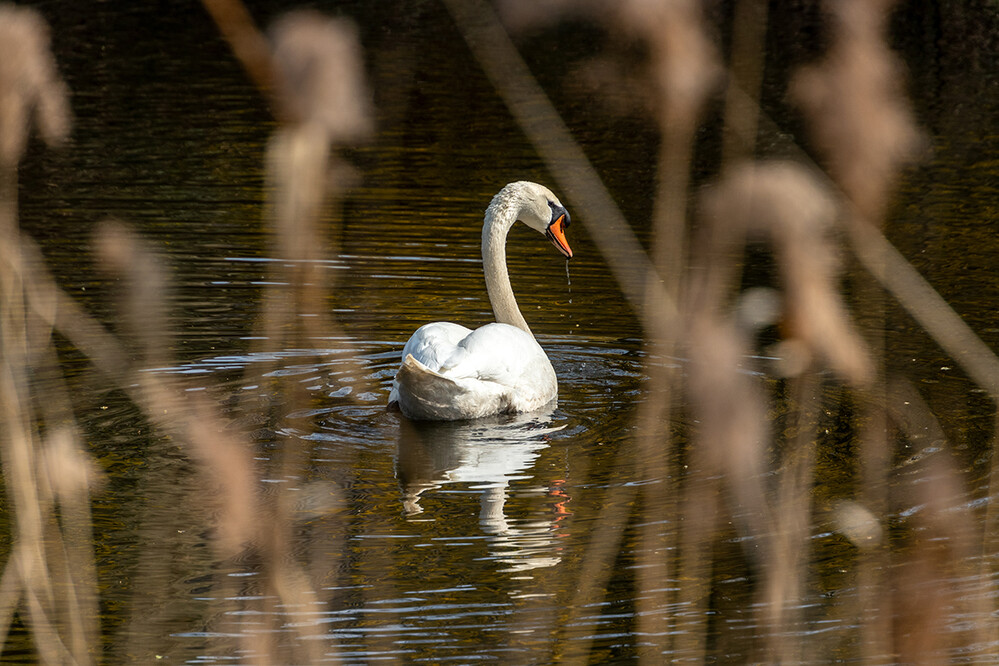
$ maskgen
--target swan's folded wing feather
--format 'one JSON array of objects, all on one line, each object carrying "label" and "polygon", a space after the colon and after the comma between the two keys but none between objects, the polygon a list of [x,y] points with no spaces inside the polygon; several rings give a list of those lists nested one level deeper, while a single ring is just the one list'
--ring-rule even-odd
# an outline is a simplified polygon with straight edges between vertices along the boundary
[{"label": "swan's folded wing feather", "polygon": [[403,362],[410,354],[423,365],[432,370],[439,370],[447,358],[452,354],[459,343],[473,331],[463,326],[449,322],[434,322],[423,326],[415,332],[407,342],[401,356]]},{"label": "swan's folded wing feather", "polygon": [[456,379],[471,378],[486,382],[493,382],[513,389],[527,378],[532,377],[539,368],[550,367],[547,357],[532,336],[518,328],[504,324],[493,323],[480,327],[461,340],[439,369],[440,374]]},{"label": "swan's folded wing feather", "polygon": [[505,390],[502,386],[465,378],[452,378],[429,369],[412,356],[408,355],[397,373],[395,381],[399,390],[392,390],[403,412],[412,418],[436,420],[441,419],[447,420],[473,418],[503,411],[505,403]]}]

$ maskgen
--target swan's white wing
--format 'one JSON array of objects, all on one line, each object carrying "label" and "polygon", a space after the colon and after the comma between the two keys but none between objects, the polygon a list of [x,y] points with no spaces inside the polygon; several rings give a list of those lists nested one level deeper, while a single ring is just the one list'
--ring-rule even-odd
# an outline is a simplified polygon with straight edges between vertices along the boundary
[{"label": "swan's white wing", "polygon": [[473,332],[466,327],[449,322],[434,322],[423,326],[415,332],[407,342],[400,357],[404,361],[409,354],[430,369],[436,371],[454,351],[460,342]]},{"label": "swan's white wing", "polygon": [[[435,373],[457,347],[458,343],[471,333],[471,329],[451,322],[434,322],[422,326],[410,337],[403,349],[401,357],[404,366],[407,358],[411,356],[423,367]],[[399,378],[398,373],[393,382],[388,402],[390,406],[399,403]]]},{"label": "swan's white wing", "polygon": [[475,330],[460,341],[452,353],[438,369],[440,374],[455,379],[474,379],[485,382],[492,382],[514,389],[525,388],[529,390],[539,389],[554,377],[548,358],[532,336],[519,328],[505,324],[492,323]]}]

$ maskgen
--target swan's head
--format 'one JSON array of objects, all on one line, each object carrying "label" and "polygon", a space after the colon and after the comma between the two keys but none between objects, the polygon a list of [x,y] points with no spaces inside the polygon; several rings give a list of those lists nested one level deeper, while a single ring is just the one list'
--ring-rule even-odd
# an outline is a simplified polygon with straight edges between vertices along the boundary
[{"label": "swan's head", "polygon": [[566,258],[571,258],[573,254],[565,236],[565,232],[571,222],[569,213],[554,194],[547,188],[539,184],[527,181],[518,181],[507,185],[495,196],[490,206],[493,214],[497,213],[499,208],[510,206],[516,214],[515,219],[545,235]]}]

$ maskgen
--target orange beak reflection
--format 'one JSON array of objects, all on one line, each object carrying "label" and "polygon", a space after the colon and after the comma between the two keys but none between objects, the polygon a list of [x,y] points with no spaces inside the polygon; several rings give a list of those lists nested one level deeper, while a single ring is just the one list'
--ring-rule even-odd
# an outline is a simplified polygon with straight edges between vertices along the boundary
[{"label": "orange beak reflection", "polygon": [[573,254],[565,236],[564,229],[565,215],[562,215],[547,227],[546,235],[551,241],[554,246],[567,258],[571,258]]}]

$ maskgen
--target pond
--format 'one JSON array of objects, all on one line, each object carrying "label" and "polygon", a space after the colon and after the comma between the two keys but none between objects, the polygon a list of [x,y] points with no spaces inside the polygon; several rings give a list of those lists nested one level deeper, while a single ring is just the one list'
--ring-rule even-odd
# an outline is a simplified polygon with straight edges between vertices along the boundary
[{"label": "pond", "polygon": [[[768,327],[738,363],[738,373],[767,395],[766,420],[780,442],[766,450],[758,483],[768,507],[787,507],[796,432],[815,428],[797,555],[786,617],[775,621],[765,610],[777,549],[756,522],[726,472],[699,475],[705,462],[691,447],[703,425],[682,389],[670,412],[647,415],[657,375],[672,373],[684,387],[693,362],[683,345],[665,352],[647,341],[642,321],[595,238],[600,219],[562,197],[573,218],[570,262],[522,224],[511,230],[507,255],[517,301],[560,378],[558,403],[541,412],[450,423],[416,423],[385,407],[403,343],[423,323],[445,319],[475,327],[494,320],[481,274],[480,235],[484,207],[505,182],[534,179],[558,190],[549,155],[539,154],[481,68],[443,2],[314,2],[325,13],[354,20],[362,47],[376,130],[367,140],[340,151],[342,189],[324,217],[320,257],[295,263],[282,258],[268,226],[267,150],[280,126],[205,9],[197,3],[34,3],[51,27],[52,52],[71,93],[73,139],[57,151],[33,139],[19,171],[19,225],[38,244],[57,286],[120,340],[137,372],[121,383],[88,358],[72,329],[55,335],[60,381],[40,372],[31,380],[36,402],[64,390],[100,478],[91,488],[92,550],[99,629],[88,654],[105,663],[609,663],[634,661],[901,661],[922,650],[927,662],[988,663],[998,649],[999,555],[995,550],[995,405],[983,388],[889,296],[865,313],[862,297],[874,282],[842,245],[846,301],[880,328],[867,331],[889,377],[905,377],[904,395],[885,388],[884,402],[925,403],[934,416],[916,438],[898,422],[883,427],[893,445],[880,463],[867,457],[865,399],[824,370],[803,386],[769,371],[779,327]],[[954,2],[949,18],[905,2],[887,28],[907,71],[914,111],[929,144],[919,164],[903,172],[883,231],[990,349],[999,349],[996,202],[999,179],[999,13],[989,3]],[[659,133],[627,91],[602,101],[586,87],[589,57],[612,51],[613,31],[588,14],[534,24],[523,3],[498,3],[522,23],[514,41],[645,248],[653,247]],[[760,104],[780,129],[760,125],[759,152],[785,158],[787,138],[805,144],[802,118],[785,104],[789,64],[813,61],[827,44],[819,2],[771,4]],[[109,269],[93,239],[108,218],[126,225],[168,278],[140,321],[129,308],[128,279]],[[323,287],[316,335],[296,337],[302,313],[268,324],[266,311],[294,312],[284,282],[300,265]],[[721,102],[709,104],[691,161],[691,211],[700,186],[716,177],[721,153]],[[1,662],[36,663],[46,634],[23,605],[12,621]],[[753,245],[745,252],[744,288],[774,283],[774,259]],[[731,7],[705,2],[711,33],[723,51],[731,42]],[[2,562],[13,558],[20,507],[5,497]],[[246,7],[262,27],[294,6],[286,2],[249,2]],[[811,422],[798,421],[796,390],[812,390]],[[185,396],[178,402],[155,402],[157,385]],[[649,437],[661,442],[662,457],[642,458]],[[687,526],[711,512],[717,516],[703,534]],[[252,470],[250,489],[240,496],[239,470]],[[241,523],[255,539],[227,541]],[[185,441],[204,424],[203,446]],[[55,606],[73,591],[56,587]],[[875,484],[864,474],[885,467]]]}]

